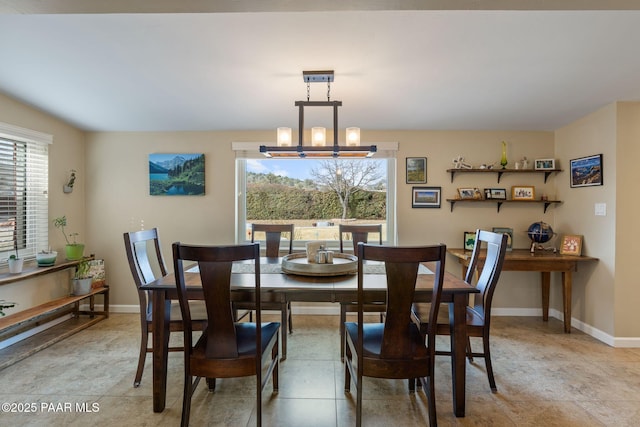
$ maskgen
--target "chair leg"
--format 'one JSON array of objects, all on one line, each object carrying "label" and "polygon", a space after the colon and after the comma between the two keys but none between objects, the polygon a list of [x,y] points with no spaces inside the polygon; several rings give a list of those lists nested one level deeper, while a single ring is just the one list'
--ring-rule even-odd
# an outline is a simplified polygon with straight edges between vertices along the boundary
[{"label": "chair leg", "polygon": [[493,393],[497,393],[497,387],[495,381],[492,367],[490,351],[489,337],[487,333],[483,338],[484,356],[487,374],[491,389]]},{"label": "chair leg", "polygon": [[183,403],[181,421],[181,427],[189,427],[190,410],[191,398],[193,391],[193,387],[192,378],[189,371],[185,371],[184,385],[183,398]]},{"label": "chair leg", "polygon": [[287,356],[287,324],[290,320],[289,313],[287,309],[287,303],[283,303],[281,306],[281,322],[280,335],[282,343],[282,351],[281,360],[285,360]]},{"label": "chair leg", "polygon": [[425,380],[429,383],[424,385],[424,390],[428,392],[428,401],[429,419],[429,423],[430,427],[437,427],[436,405],[435,394],[435,390],[433,372],[432,372],[430,377]]},{"label": "chair leg", "polygon": [[341,361],[344,362],[345,348],[345,328],[344,324],[346,321],[346,312],[347,312],[345,304],[341,303],[340,306],[340,317],[339,330],[341,342],[341,348],[340,353]]},{"label": "chair leg", "polygon": [[469,361],[469,362],[473,362],[473,357],[470,338],[471,337],[467,336],[467,344],[466,349],[467,353],[467,357]]},{"label": "chair leg", "polygon": [[142,328],[141,342],[140,347],[139,357],[137,369],[134,381],[134,387],[139,387],[143,373],[146,359],[147,350],[148,342],[148,338],[149,334],[145,324]]},{"label": "chair leg", "polygon": [[278,392],[279,388],[279,370],[278,372],[279,367],[278,356],[279,356],[278,352],[279,344],[277,341],[272,348],[272,361],[274,360],[276,361],[272,372],[272,381],[273,393]]},{"label": "chair leg", "polygon": [[206,381],[208,388],[208,389],[210,392],[214,392],[216,387],[216,378],[207,378]]},{"label": "chair leg", "polygon": [[292,322],[292,316],[291,303],[289,302],[287,302],[288,319],[288,323],[289,333],[291,334],[293,333]]}]

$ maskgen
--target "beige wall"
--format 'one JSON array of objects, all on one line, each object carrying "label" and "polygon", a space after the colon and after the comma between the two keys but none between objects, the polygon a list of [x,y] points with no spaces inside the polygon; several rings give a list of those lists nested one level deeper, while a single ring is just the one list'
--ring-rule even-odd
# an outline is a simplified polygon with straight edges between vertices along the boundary
[{"label": "beige wall", "polygon": [[[49,156],[49,217],[67,215],[70,230],[80,232],[80,240],[87,237],[85,226],[85,201],[84,197],[86,178],[84,163],[85,154],[84,133],[63,122],[0,93],[0,122],[53,135],[53,143],[50,147]],[[0,299],[17,302],[18,306],[7,311],[9,313],[26,308],[69,293],[69,270],[26,281],[0,286]],[[49,231],[49,240],[52,248],[64,254],[64,240],[60,232],[50,224]],[[76,169],[79,177],[72,194],[63,194],[62,187],[70,169]]]},{"label": "beige wall", "polygon": [[[89,134],[87,140],[87,168],[89,176],[87,203],[89,246],[99,256],[105,258],[112,291],[112,302],[116,305],[132,305],[137,301],[124,255],[122,232],[154,227],[160,228],[167,263],[171,262],[170,244],[177,240],[193,243],[230,243],[234,241],[235,220],[234,153],[231,149],[231,142],[249,142],[268,141],[274,138],[274,131],[259,132],[100,133]],[[453,184],[447,171],[453,158],[461,154],[474,164],[497,162],[500,156],[502,139],[508,142],[509,157],[512,162],[526,155],[530,159],[553,156],[553,134],[545,132],[363,132],[363,138],[372,142],[399,141],[397,206],[399,245],[443,242],[450,246],[461,246],[463,231],[496,226],[513,227],[515,247],[528,247],[525,229],[532,222],[540,220],[553,223],[553,208],[543,215],[542,206],[522,207],[505,206],[498,215],[495,206],[486,205],[475,207],[458,205],[452,213],[448,203],[443,202],[441,209],[411,209],[411,185],[405,184],[405,156],[426,156],[428,160],[428,186],[442,186],[443,199],[455,196],[457,187],[468,186],[509,188],[513,185],[535,185],[537,189],[553,195],[556,191],[553,178],[545,185],[540,175],[505,176],[499,185],[495,176],[456,176]],[[206,194],[200,197],[148,196],[148,153],[160,153],[201,152],[205,154],[206,170]],[[496,306],[534,308],[540,308],[538,277],[535,273],[505,273],[505,284],[496,294]],[[458,265],[451,258],[449,269],[459,273]]]},{"label": "beige wall", "polygon": [[[584,236],[583,254],[599,258],[599,262],[581,265],[574,275],[573,298],[573,317],[603,332],[612,336],[616,333],[613,314],[616,276],[615,261],[617,255],[615,242],[617,206],[616,187],[617,105],[612,104],[556,131],[556,157],[565,159],[564,172],[559,178],[562,184],[559,188],[559,195],[566,202],[556,211],[556,227],[560,232],[568,234],[580,234]],[[603,153],[603,186],[569,188],[569,159],[592,155]],[[606,203],[607,216],[594,216],[594,203]],[[561,295],[557,286],[552,298],[554,307],[561,307]],[[640,336],[639,329],[635,336]]]},{"label": "beige wall", "polygon": [[[529,247],[525,230],[531,222],[542,220],[551,224],[558,234],[572,233],[585,235],[584,253],[601,259],[598,263],[581,267],[574,277],[573,314],[580,323],[610,336],[640,337],[640,328],[634,303],[639,297],[632,270],[631,247],[633,216],[639,206],[638,190],[634,180],[617,183],[616,163],[630,171],[638,154],[640,106],[635,103],[621,103],[608,106],[555,132],[463,131],[405,131],[363,132],[363,139],[369,142],[398,142],[397,171],[397,225],[399,245],[442,242],[451,247],[460,247],[463,232],[477,228],[510,227],[514,229],[514,247]],[[108,279],[112,287],[112,302],[116,309],[133,309],[137,303],[124,253],[122,232],[157,226],[161,231],[166,261],[171,264],[170,244],[177,240],[195,243],[233,243],[235,234],[235,163],[231,143],[274,140],[274,131],[252,132],[84,133],[50,116],[0,94],[0,121],[52,134],[55,138],[50,153],[50,218],[66,213],[72,231],[79,231],[88,251],[106,260]],[[405,157],[425,155],[428,159],[428,186],[441,186],[443,199],[454,197],[457,187],[509,188],[513,185],[534,185],[538,194],[555,195],[565,202],[543,213],[542,206],[503,206],[499,214],[492,205],[456,205],[453,213],[445,200],[441,209],[411,209],[411,185],[405,184]],[[152,197],[148,195],[148,153],[201,152],[206,155],[206,195],[199,197]],[[526,155],[529,159],[555,157],[564,172],[550,178],[546,185],[540,175],[504,175],[499,184],[495,175],[459,174],[452,184],[449,169],[453,158],[462,155],[473,165],[499,161],[502,140],[507,141],[509,166]],[[538,313],[540,308],[539,278],[537,273],[504,272],[494,304],[496,312]],[[0,297],[19,302],[22,309],[68,291],[68,272],[0,287]],[[598,153],[604,154],[604,187],[569,189],[568,159]],[[78,180],[73,194],[63,194],[61,187],[70,168],[78,170]],[[561,312],[560,275],[553,274],[552,307]],[[50,227],[50,242],[55,249],[62,251],[64,242],[58,230]],[[607,204],[607,217],[595,217],[592,210],[595,202]],[[458,265],[450,258],[447,270],[459,273]]]},{"label": "beige wall", "polygon": [[640,289],[638,275],[636,270],[637,242],[635,232],[638,226],[638,220],[636,216],[640,210],[640,190],[637,177],[633,171],[638,167],[637,162],[640,156],[640,103],[618,103],[617,127],[616,166],[618,170],[625,171],[624,178],[616,181],[616,198],[615,263],[614,267],[615,275],[614,308],[615,337],[640,337],[640,312],[637,307],[640,300]]}]

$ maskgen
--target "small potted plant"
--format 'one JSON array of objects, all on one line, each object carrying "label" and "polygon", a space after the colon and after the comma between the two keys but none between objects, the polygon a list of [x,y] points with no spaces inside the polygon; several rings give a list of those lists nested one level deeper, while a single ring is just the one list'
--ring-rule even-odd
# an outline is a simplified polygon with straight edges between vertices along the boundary
[{"label": "small potted plant", "polygon": [[[54,219],[53,223],[55,227],[60,229],[64,237],[66,242],[65,251],[67,260],[77,260],[82,259],[83,255],[84,248],[84,244],[75,242],[78,235],[78,233],[71,233],[67,236],[65,229],[67,223],[66,216],[62,216]],[[69,240],[69,236],[72,240],[72,242]]]},{"label": "small potted plant", "polygon": [[14,234],[14,246],[15,254],[13,254],[9,257],[8,262],[9,272],[12,274],[18,274],[22,272],[23,268],[23,259],[19,257],[18,251],[17,240]]},{"label": "small potted plant", "polygon": [[72,286],[74,295],[83,295],[87,294],[91,291],[92,277],[89,272],[90,266],[88,261],[82,261],[77,265],[75,273],[72,279]]}]

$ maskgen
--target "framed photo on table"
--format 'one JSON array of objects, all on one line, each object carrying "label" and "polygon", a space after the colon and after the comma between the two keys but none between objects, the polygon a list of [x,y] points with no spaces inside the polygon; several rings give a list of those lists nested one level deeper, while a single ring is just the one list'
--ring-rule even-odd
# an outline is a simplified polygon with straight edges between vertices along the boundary
[{"label": "framed photo on table", "polygon": [[412,208],[441,208],[441,187],[412,187]]},{"label": "framed photo on table", "polygon": [[513,230],[512,228],[500,227],[493,227],[492,232],[497,233],[505,234],[508,236],[506,249],[507,251],[511,251],[512,250],[513,234]]},{"label": "framed photo on table", "polygon": [[423,184],[427,182],[427,157],[406,157],[406,184]]},{"label": "framed photo on table", "polygon": [[572,188],[579,187],[594,186],[603,185],[602,154],[590,156],[570,160],[570,185]]},{"label": "framed photo on table", "polygon": [[474,249],[476,237],[476,232],[474,231],[464,231],[463,250],[467,250],[471,251]]},{"label": "framed photo on table", "polygon": [[565,255],[570,255],[581,256],[582,246],[583,235],[564,235],[562,238],[560,248],[560,254]]}]

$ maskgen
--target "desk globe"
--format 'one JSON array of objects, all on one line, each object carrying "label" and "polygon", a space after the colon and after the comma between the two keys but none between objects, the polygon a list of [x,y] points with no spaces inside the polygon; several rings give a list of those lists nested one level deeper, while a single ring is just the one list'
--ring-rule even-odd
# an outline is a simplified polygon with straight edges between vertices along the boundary
[{"label": "desk globe", "polygon": [[554,231],[550,225],[542,221],[533,223],[529,226],[527,232],[528,236],[532,242],[531,248],[531,252],[534,252],[536,248],[543,249],[542,244],[547,242],[551,240],[555,235]]}]

